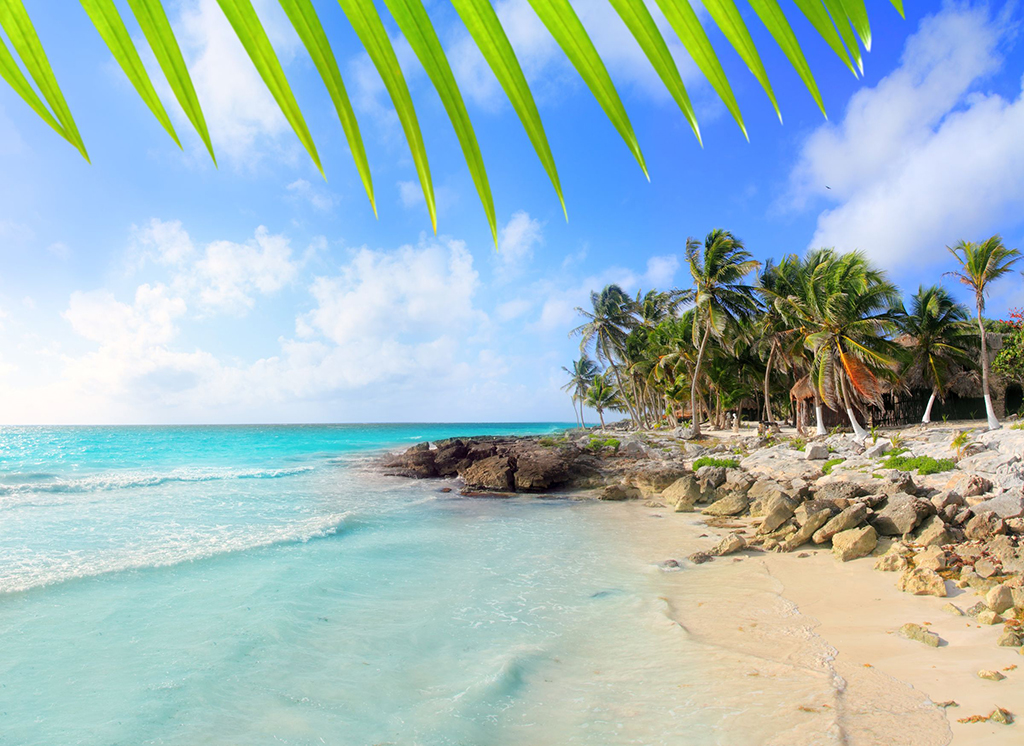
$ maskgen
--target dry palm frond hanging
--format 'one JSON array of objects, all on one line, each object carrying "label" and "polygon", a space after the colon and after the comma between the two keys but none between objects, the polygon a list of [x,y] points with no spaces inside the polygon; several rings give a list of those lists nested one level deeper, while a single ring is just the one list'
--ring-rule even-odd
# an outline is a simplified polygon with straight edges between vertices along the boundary
[{"label": "dry palm frond hanging", "polygon": [[[88,160],[87,150],[22,0],[0,0],[0,25],[14,50],[14,55],[0,36],[0,75],[39,116]],[[495,211],[483,159],[462,97],[423,0],[383,0],[386,7],[437,90],[461,146],[495,240],[497,236]],[[514,51],[490,0],[452,0],[453,6],[508,97],[565,209],[558,173],[534,99]],[[436,211],[428,159],[412,100],[378,8],[372,0],[337,0],[382,78],[404,131],[435,231]],[[528,0],[532,8],[574,66],[646,174],[645,160],[622,102],[606,68],[569,0]],[[278,0],[319,72],[336,110],[366,192],[376,214],[372,180],[355,113],[348,98],[336,58],[312,0]],[[255,67],[308,154],[323,174],[317,149],[276,54],[250,0],[216,0]],[[214,159],[214,151],[198,97],[161,0],[126,0],[179,105]],[[870,50],[871,34],[864,0],[794,0],[794,5],[854,75],[863,70],[861,49]],[[179,139],[113,0],[79,0],[86,13],[147,107],[180,148]],[[627,27],[700,140],[698,124],[682,80],[667,44],[643,0],[607,0]],[[655,0],[670,26],[746,135],[740,110],[716,53],[689,0]],[[765,68],[735,0],[703,0],[709,17],[761,84],[776,111],[780,112]],[[771,34],[824,113],[820,92],[786,14],[777,0],[748,0],[750,7]],[[902,16],[902,0],[890,0]]]}]

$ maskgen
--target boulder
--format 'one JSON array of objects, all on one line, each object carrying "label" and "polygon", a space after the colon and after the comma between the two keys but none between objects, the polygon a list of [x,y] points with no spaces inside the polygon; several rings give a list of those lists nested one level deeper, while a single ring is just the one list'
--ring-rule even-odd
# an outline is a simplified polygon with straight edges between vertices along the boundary
[{"label": "boulder", "polygon": [[989,512],[993,513],[1003,520],[1012,519],[1024,515],[1024,497],[1019,493],[1013,493],[1007,492],[976,504],[969,509],[976,516]]},{"label": "boulder", "polygon": [[501,491],[513,491],[515,483],[513,465],[508,457],[495,455],[486,458],[471,464],[459,474],[469,488]]},{"label": "boulder", "polygon": [[985,596],[985,603],[988,608],[996,613],[1001,614],[1014,606],[1014,600],[1011,588],[1003,584],[999,584],[988,591]]},{"label": "boulder", "polygon": [[974,566],[974,572],[980,579],[987,580],[1001,572],[1001,568],[999,564],[990,558],[984,557],[975,561]]},{"label": "boulder", "polygon": [[952,543],[953,539],[946,526],[945,522],[937,515],[932,515],[925,519],[917,529],[914,534],[914,542],[925,547],[943,545]]},{"label": "boulder", "polygon": [[1021,630],[1013,626],[1005,626],[997,641],[997,645],[1004,647],[1021,647],[1024,642]]},{"label": "boulder", "polygon": [[699,551],[690,555],[688,558],[693,564],[702,564],[710,561],[714,558],[709,552]]},{"label": "boulder", "polygon": [[674,504],[677,512],[690,512],[700,496],[700,487],[695,476],[691,474],[684,474],[662,491],[662,498],[670,504]]},{"label": "boulder", "polygon": [[537,446],[529,447],[517,446],[513,451],[515,460],[514,483],[516,490],[526,492],[536,492],[548,490],[562,485],[569,481],[571,474],[570,470],[571,462],[561,454],[560,450]]},{"label": "boulder", "polygon": [[906,639],[921,642],[932,647],[938,647],[941,641],[940,637],[923,626],[915,623],[906,623],[899,630],[899,634]]},{"label": "boulder", "polygon": [[933,570],[922,568],[914,568],[904,572],[900,577],[897,583],[897,589],[915,595],[928,595],[940,597],[946,597],[947,593],[944,579]]},{"label": "boulder", "polygon": [[435,460],[435,452],[429,449],[429,443],[424,442],[407,450],[403,453],[389,457],[383,464],[384,474],[412,478],[431,478],[439,476]]},{"label": "boulder", "polygon": [[948,565],[948,554],[938,546],[933,546],[925,549],[917,554],[914,558],[914,565],[919,568],[929,569],[935,571],[946,569]]},{"label": "boulder", "polygon": [[968,539],[973,540],[985,541],[996,535],[1006,533],[1006,528],[1004,520],[994,512],[989,511],[977,514],[968,521],[965,528],[965,534]]},{"label": "boulder", "polygon": [[977,474],[965,473],[959,473],[949,478],[944,487],[945,490],[953,491],[965,498],[979,496],[984,494],[992,489],[992,485],[991,481],[984,477]]},{"label": "boulder", "polygon": [[891,450],[892,446],[891,442],[884,439],[865,449],[864,456],[873,459],[879,458]]},{"label": "boulder", "polygon": [[786,540],[783,546],[784,551],[791,551],[810,541],[814,533],[818,530],[830,519],[831,515],[830,510],[824,509],[813,513],[806,517],[805,521],[800,527],[797,532]]},{"label": "boulder", "polygon": [[757,531],[760,535],[774,532],[794,515],[796,506],[795,501],[785,495],[781,494],[770,498],[766,501],[764,509],[764,518]]},{"label": "boulder", "polygon": [[851,482],[842,482],[836,481],[818,485],[815,491],[815,498],[821,500],[835,500],[839,499],[850,500],[865,494],[865,490],[861,485]]},{"label": "boulder", "polygon": [[749,491],[755,480],[753,476],[741,469],[727,469],[726,480],[723,487],[730,492],[741,492],[745,494]]},{"label": "boulder", "polygon": [[472,462],[467,460],[469,453],[469,448],[465,442],[460,439],[453,439],[437,443],[437,448],[434,454],[434,461],[437,475],[441,477],[452,477],[456,476],[460,468],[464,468]]},{"label": "boulder", "polygon": [[918,495],[918,488],[909,472],[901,472],[897,471],[889,474],[881,482],[879,486],[879,490],[882,494],[889,495],[894,495],[902,493],[910,495]]},{"label": "boulder", "polygon": [[[931,497],[930,500],[937,511],[942,511],[950,507],[959,508],[965,504],[963,497],[956,492],[948,491],[942,491]],[[956,511],[954,509],[954,516]]]},{"label": "boulder", "polygon": [[731,533],[721,539],[717,545],[711,550],[711,554],[718,556],[722,556],[740,551],[747,547],[747,543],[743,536],[737,533]]},{"label": "boulder", "polygon": [[978,613],[976,617],[977,621],[981,624],[991,626],[1003,622],[1004,618],[997,613],[989,609],[987,609]]},{"label": "boulder", "polygon": [[873,569],[886,572],[901,572],[910,567],[910,561],[904,554],[890,550],[876,560]]},{"label": "boulder", "polygon": [[827,512],[829,517],[831,517],[839,512],[834,503],[831,501],[813,499],[802,503],[797,507],[794,513],[794,518],[798,525],[803,526],[807,521],[808,517],[822,511]]},{"label": "boulder", "polygon": [[809,443],[804,450],[806,460],[827,460],[829,456],[829,451],[827,446],[823,443]]},{"label": "boulder", "polygon": [[745,511],[749,505],[749,501],[746,495],[741,493],[730,493],[721,498],[702,510],[702,514],[714,516],[732,516],[737,515]]},{"label": "boulder", "polygon": [[637,488],[645,499],[660,494],[688,472],[680,462],[674,462],[646,460],[637,462],[626,474],[627,483]]},{"label": "boulder", "polygon": [[977,675],[980,678],[993,681],[1001,681],[1007,677],[1003,674],[994,670],[979,670]]},{"label": "boulder", "polygon": [[890,496],[885,507],[876,513],[870,521],[880,535],[901,536],[910,533],[924,517],[924,511],[922,506],[911,494],[897,493]]},{"label": "boulder", "polygon": [[725,467],[704,466],[696,471],[696,476],[702,487],[706,489],[716,489],[725,483],[727,476]]},{"label": "boulder", "polygon": [[607,501],[623,501],[639,497],[639,492],[633,488],[623,484],[615,484],[606,486],[599,495],[599,499]]},{"label": "boulder", "polygon": [[866,520],[868,513],[867,507],[862,503],[855,503],[832,518],[820,529],[813,535],[813,541],[819,545],[832,539],[835,534],[857,527]]},{"label": "boulder", "polygon": [[618,452],[621,455],[628,458],[646,458],[649,454],[648,448],[641,441],[634,439],[630,439],[621,443]]},{"label": "boulder", "polygon": [[877,545],[877,534],[874,528],[870,526],[851,529],[837,533],[832,538],[832,550],[835,557],[844,562],[866,556],[872,552]]}]

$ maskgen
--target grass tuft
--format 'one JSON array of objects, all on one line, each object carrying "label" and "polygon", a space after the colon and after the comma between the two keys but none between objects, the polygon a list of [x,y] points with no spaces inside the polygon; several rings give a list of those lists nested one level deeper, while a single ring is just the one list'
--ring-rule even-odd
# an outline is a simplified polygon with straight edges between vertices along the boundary
[{"label": "grass tuft", "polygon": [[911,457],[895,455],[887,458],[881,465],[885,468],[903,471],[916,471],[921,475],[928,475],[953,470],[956,463],[951,459],[935,459],[930,456],[923,456]]},{"label": "grass tuft", "polygon": [[693,467],[694,472],[704,466],[709,466],[727,468],[739,468],[739,460],[726,458],[702,457],[693,462]]},{"label": "grass tuft", "polygon": [[831,474],[833,468],[837,465],[844,462],[847,459],[840,457],[838,458],[830,459],[825,462],[822,468],[823,474],[827,475]]}]

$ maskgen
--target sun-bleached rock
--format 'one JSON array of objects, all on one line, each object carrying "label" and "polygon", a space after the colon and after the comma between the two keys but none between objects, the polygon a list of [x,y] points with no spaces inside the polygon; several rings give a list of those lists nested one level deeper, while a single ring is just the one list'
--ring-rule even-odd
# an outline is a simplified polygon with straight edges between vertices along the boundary
[{"label": "sun-bleached rock", "polygon": [[945,582],[941,576],[933,570],[922,568],[914,568],[906,571],[901,575],[897,583],[897,589],[915,595],[928,595],[940,597],[947,597]]},{"label": "sun-bleached rock", "polygon": [[874,528],[870,526],[855,528],[837,533],[832,538],[832,547],[833,555],[842,562],[848,561],[869,555],[877,545],[877,534]]}]

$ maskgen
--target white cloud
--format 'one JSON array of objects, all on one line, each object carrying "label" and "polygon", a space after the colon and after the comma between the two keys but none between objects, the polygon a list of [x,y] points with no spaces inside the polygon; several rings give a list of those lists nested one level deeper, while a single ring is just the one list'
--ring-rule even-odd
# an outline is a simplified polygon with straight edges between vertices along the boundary
[{"label": "white cloud", "polygon": [[[208,314],[222,312],[241,316],[254,306],[256,294],[273,294],[295,280],[301,262],[292,259],[291,243],[286,236],[271,234],[264,225],[257,228],[253,238],[244,243],[221,240],[211,242],[198,250],[180,221],[164,221],[154,218],[140,228],[133,226],[132,235],[133,248],[137,257],[135,269],[143,268],[147,259],[172,269],[170,285],[181,297],[191,299],[198,310]],[[317,246],[311,246],[309,254],[315,252]]]},{"label": "white cloud", "polygon": [[534,306],[531,302],[523,298],[516,298],[509,301],[499,304],[496,309],[496,314],[500,321],[510,321],[519,318],[527,313]]},{"label": "white cloud", "polygon": [[650,258],[647,263],[647,270],[643,278],[645,290],[656,289],[662,290],[671,289],[675,274],[680,265],[677,255],[667,255],[665,256],[655,256]]},{"label": "white cloud", "polygon": [[325,212],[330,211],[336,203],[336,197],[328,193],[324,190],[313,187],[309,181],[300,178],[288,184],[286,189],[289,194],[308,202],[314,209]]},{"label": "white cloud", "polygon": [[532,260],[534,248],[543,243],[543,233],[542,224],[524,211],[517,211],[499,231],[497,262],[497,274],[500,280],[507,281],[519,275]]},{"label": "white cloud", "polygon": [[[257,160],[257,141],[264,143],[289,129],[287,123],[223,13],[215,0],[194,0],[183,9],[176,31],[186,57],[191,74],[217,154],[230,156],[239,165],[250,166]],[[277,53],[285,64],[299,44],[287,20],[275,3],[262,0],[254,4]],[[181,114],[179,118],[183,127],[191,127]]]},{"label": "white cloud", "polygon": [[839,203],[821,214],[811,244],[863,250],[889,267],[943,256],[942,247],[959,239],[997,232],[1001,220],[1018,215],[1024,204],[1024,141],[1019,137],[1024,120],[1024,96],[1009,101],[994,93],[976,93],[979,83],[999,66],[1000,23],[989,20],[986,9],[952,6],[924,20],[906,47],[899,67],[876,86],[855,93],[840,124],[823,126],[809,137],[792,175],[792,203],[799,208],[808,199],[828,195]]},{"label": "white cloud", "polygon": [[101,349],[123,352],[136,351],[169,343],[178,332],[176,321],[185,314],[187,307],[185,301],[169,292],[167,286],[143,284],[136,291],[134,302],[130,305],[116,300],[112,293],[105,291],[83,292],[77,291],[71,295],[68,309],[62,314],[77,334],[100,345]]},{"label": "white cloud", "polygon": [[58,241],[48,245],[46,250],[58,258],[65,260],[69,258],[71,252],[69,247],[63,242]]},{"label": "white cloud", "polygon": [[397,184],[399,191],[399,196],[402,206],[408,209],[424,203],[424,198],[419,183],[414,181],[399,181]]}]

